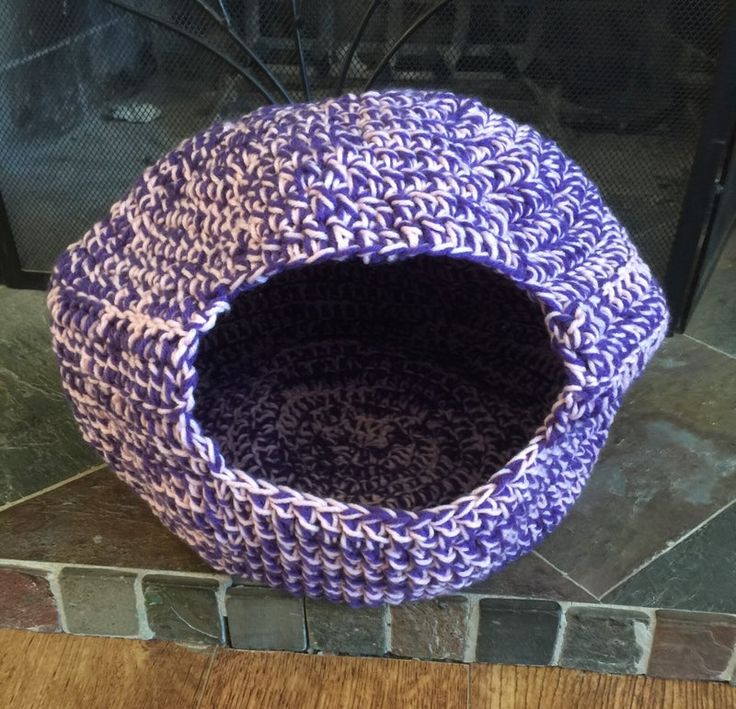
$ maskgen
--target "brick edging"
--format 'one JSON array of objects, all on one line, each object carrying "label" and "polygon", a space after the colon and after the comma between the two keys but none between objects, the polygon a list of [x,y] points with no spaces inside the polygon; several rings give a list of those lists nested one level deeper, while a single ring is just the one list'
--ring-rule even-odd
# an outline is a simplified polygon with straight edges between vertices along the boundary
[{"label": "brick edging", "polygon": [[614,673],[736,682],[736,614],[646,608],[490,595],[461,594],[419,603],[373,609],[355,609],[327,602],[297,598],[276,590],[231,579],[226,575],[7,560],[0,562],[0,626],[41,631],[140,638],[223,645],[241,649],[322,652],[351,655],[409,657],[441,661],[547,665]]}]

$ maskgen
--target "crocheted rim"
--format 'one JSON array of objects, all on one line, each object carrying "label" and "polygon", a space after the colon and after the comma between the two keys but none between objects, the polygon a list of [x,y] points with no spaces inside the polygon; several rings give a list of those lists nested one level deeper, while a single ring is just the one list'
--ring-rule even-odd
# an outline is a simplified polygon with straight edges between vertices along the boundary
[{"label": "crocheted rim", "polygon": [[[212,475],[230,487],[236,497],[242,497],[243,491],[262,496],[290,497],[301,506],[312,507],[321,513],[331,513],[350,523],[348,530],[356,536],[366,535],[378,541],[384,540],[374,526],[401,522],[413,528],[445,524],[458,514],[464,515],[482,505],[484,516],[508,516],[508,506],[519,502],[519,496],[512,491],[533,465],[541,451],[569,432],[569,422],[576,418],[575,413],[592,397],[591,382],[584,380],[585,365],[573,346],[578,328],[585,319],[583,311],[578,308],[563,330],[557,327],[556,316],[564,316],[556,309],[554,295],[535,284],[514,278],[509,265],[486,254],[478,254],[466,247],[414,248],[403,243],[370,250],[357,249],[342,251],[330,247],[310,257],[300,254],[296,259],[274,266],[264,266],[254,273],[246,274],[231,284],[229,294],[206,309],[204,317],[192,324],[173,356],[174,365],[186,372],[183,394],[187,404],[176,429],[185,449],[194,449],[206,463]],[[451,502],[415,511],[345,502],[329,497],[325,498],[260,478],[257,471],[246,471],[230,467],[215,441],[203,432],[193,413],[198,379],[196,365],[199,344],[204,336],[216,326],[219,317],[230,310],[230,304],[237,298],[283,272],[324,261],[360,258],[369,264],[416,257],[420,255],[452,257],[476,263],[509,280],[541,307],[540,315],[550,336],[550,346],[564,366],[565,383],[551,409],[528,443],[484,483]]]}]

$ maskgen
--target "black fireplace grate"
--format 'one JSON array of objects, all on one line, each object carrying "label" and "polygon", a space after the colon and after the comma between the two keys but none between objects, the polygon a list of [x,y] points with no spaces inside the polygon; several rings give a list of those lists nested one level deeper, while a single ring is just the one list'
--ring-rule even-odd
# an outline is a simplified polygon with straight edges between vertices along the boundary
[{"label": "black fireplace grate", "polygon": [[595,180],[659,277],[666,276],[689,180],[722,58],[721,40],[735,2],[728,0],[367,0],[114,0],[50,0],[44,3],[8,0],[0,8],[0,193],[5,212],[0,217],[6,280],[22,282],[22,274],[46,273],[61,250],[103,216],[112,202],[124,195],[141,170],[185,137],[216,120],[241,114],[270,101],[297,101],[375,86],[438,87],[473,96],[556,139]]}]

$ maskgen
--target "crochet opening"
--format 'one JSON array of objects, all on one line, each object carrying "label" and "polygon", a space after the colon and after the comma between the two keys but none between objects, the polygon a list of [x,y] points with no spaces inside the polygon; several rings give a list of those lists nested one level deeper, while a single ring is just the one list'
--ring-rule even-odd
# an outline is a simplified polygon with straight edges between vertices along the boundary
[{"label": "crochet opening", "polygon": [[202,341],[196,363],[199,376],[194,413],[204,432],[215,441],[230,467],[305,492],[349,502],[410,510],[448,503],[484,483],[526,444],[543,422],[567,380],[563,362],[550,343],[542,309],[512,282],[485,267],[453,258],[420,256],[396,262],[366,265],[361,261],[330,262],[291,270],[241,294]]}]

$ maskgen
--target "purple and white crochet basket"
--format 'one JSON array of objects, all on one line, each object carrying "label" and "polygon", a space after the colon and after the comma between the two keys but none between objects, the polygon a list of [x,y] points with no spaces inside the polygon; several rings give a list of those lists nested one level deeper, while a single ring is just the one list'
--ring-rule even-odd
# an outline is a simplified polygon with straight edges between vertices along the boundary
[{"label": "purple and white crochet basket", "polygon": [[167,526],[216,569],[301,594],[368,606],[427,598],[467,586],[529,551],[557,526],[583,489],[626,388],[642,369],[666,333],[667,311],[661,290],[595,187],[555,143],[472,100],[447,93],[386,91],[291,106],[268,107],[195,136],[145,172],[127,198],[58,259],[49,295],[54,343],[65,387],[85,437]]}]

